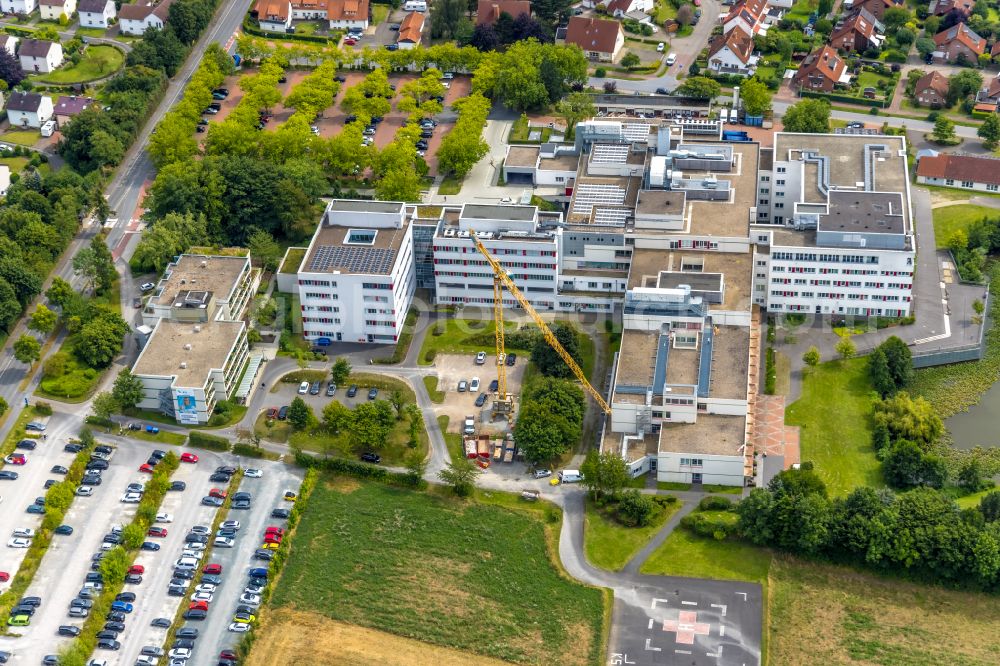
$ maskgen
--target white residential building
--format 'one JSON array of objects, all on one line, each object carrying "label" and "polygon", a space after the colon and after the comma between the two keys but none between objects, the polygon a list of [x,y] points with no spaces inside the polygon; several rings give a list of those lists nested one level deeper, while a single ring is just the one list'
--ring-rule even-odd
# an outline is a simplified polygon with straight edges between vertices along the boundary
[{"label": "white residential building", "polygon": [[170,6],[173,0],[163,0],[157,4],[136,3],[132,4],[123,4],[118,11],[120,33],[133,36],[142,36],[146,30],[151,28],[162,29],[167,21]]},{"label": "white residential building", "polygon": [[77,4],[76,0],[40,0],[39,5],[40,15],[43,20],[59,21],[60,16],[64,15],[69,19],[77,9]]},{"label": "white residential building", "polygon": [[38,129],[44,123],[53,117],[53,104],[50,97],[36,93],[31,93],[15,91],[9,94],[6,108],[8,120],[11,127],[24,128],[33,128]]},{"label": "white residential building", "polygon": [[80,0],[78,8],[79,21],[82,27],[91,27],[106,28],[110,27],[111,23],[116,16],[116,6],[114,0]]},{"label": "white residential building", "polygon": [[11,56],[16,56],[17,43],[21,40],[14,35],[4,34],[0,36],[0,48],[4,48]]},{"label": "white residential building", "polygon": [[304,338],[322,345],[337,341],[392,344],[399,338],[415,288],[412,228],[405,203],[344,200],[335,200],[329,203],[297,271],[297,288],[300,297]]},{"label": "white residential building", "polygon": [[32,13],[37,6],[36,0],[0,0],[0,9],[3,13],[10,14],[14,14],[27,15]]},{"label": "white residential building", "polygon": [[63,50],[60,43],[26,38],[21,43],[18,53],[23,71],[27,73],[48,73],[53,71],[63,63]]}]

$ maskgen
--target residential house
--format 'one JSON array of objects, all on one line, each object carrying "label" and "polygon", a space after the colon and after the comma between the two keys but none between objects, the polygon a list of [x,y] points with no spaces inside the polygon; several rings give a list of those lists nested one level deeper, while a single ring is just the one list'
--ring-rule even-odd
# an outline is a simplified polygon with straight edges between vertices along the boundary
[{"label": "residential house", "polygon": [[937,34],[934,38],[937,49],[934,53],[934,59],[939,62],[953,62],[963,60],[969,63],[976,63],[980,54],[985,53],[986,41],[974,32],[965,23],[959,23]]},{"label": "residential house", "polygon": [[945,16],[950,14],[954,14],[959,18],[969,18],[976,3],[976,0],[931,0],[928,8],[929,14],[940,16]]},{"label": "residential house", "polygon": [[60,16],[64,15],[69,19],[77,9],[77,5],[76,0],[39,0],[39,5],[40,15],[43,20],[59,21]]},{"label": "residential house", "polygon": [[914,89],[914,98],[919,104],[935,108],[939,108],[945,106],[949,88],[949,82],[946,76],[935,70],[919,79],[916,83]]},{"label": "residential house", "polygon": [[142,36],[146,30],[151,28],[162,29],[167,21],[169,7],[173,0],[163,0],[159,4],[155,5],[138,3],[134,4],[123,4],[118,13],[121,33],[134,36]]},{"label": "residential house", "polygon": [[633,12],[640,12],[644,13],[653,9],[654,3],[650,0],[605,0],[599,4],[605,5],[608,14],[616,18],[622,18]]},{"label": "residential house", "polygon": [[801,88],[824,92],[832,92],[836,87],[850,85],[851,75],[846,66],[844,59],[840,57],[835,49],[829,45],[825,45],[820,49],[808,55],[803,61],[793,77],[793,84]]},{"label": "residential house", "polygon": [[755,71],[758,59],[753,53],[754,45],[752,36],[741,27],[737,27],[723,35],[718,35],[710,43],[708,57],[708,66],[711,71],[718,74],[734,74],[744,76],[751,76]]},{"label": "residential house", "polygon": [[14,14],[27,15],[32,13],[37,6],[36,0],[0,0],[0,11],[6,14]]},{"label": "residential house", "polygon": [[109,28],[116,15],[116,6],[114,0],[80,0],[78,7],[78,14],[81,27],[88,27]]},{"label": "residential house", "polygon": [[250,14],[256,17],[261,30],[273,32],[285,32],[292,26],[292,6],[288,0],[259,0]]},{"label": "residential house", "polygon": [[[987,82],[984,86],[977,94],[976,101],[978,107],[979,104],[992,106],[994,110],[1000,110],[1000,75]],[[982,109],[985,110],[985,106]]]},{"label": "residential house", "polygon": [[960,154],[938,154],[940,155],[920,157],[917,167],[917,183],[989,192],[1000,192],[1000,159]]},{"label": "residential house", "polygon": [[42,124],[53,117],[53,106],[51,98],[37,93],[14,91],[9,96],[6,109],[10,126],[22,128],[40,128]]},{"label": "residential house", "polygon": [[20,40],[19,38],[13,35],[3,34],[0,37],[0,48],[6,49],[11,55],[16,56],[17,45]]},{"label": "residential house", "polygon": [[864,8],[852,14],[836,27],[832,33],[829,41],[830,45],[840,50],[851,52],[863,52],[869,49],[881,49],[884,39],[884,25],[873,15]]},{"label": "residential house", "polygon": [[991,58],[995,61],[1000,60],[1000,39],[993,44],[991,51]]},{"label": "residential house", "polygon": [[506,13],[515,19],[522,14],[531,14],[531,3],[527,0],[479,0],[477,10],[476,25],[494,25],[502,13]]},{"label": "residential house", "polygon": [[624,45],[624,33],[620,22],[610,20],[578,16],[572,16],[569,21],[565,31],[565,43],[574,44],[580,47],[589,59],[604,62],[613,62],[617,60]]},{"label": "residential house", "polygon": [[52,72],[63,63],[63,51],[60,43],[43,40],[25,38],[18,51],[22,69],[29,73],[45,73]]},{"label": "residential house", "polygon": [[370,13],[369,6],[369,0],[330,0],[327,9],[327,18],[330,29],[340,28],[345,29],[356,28],[364,30],[368,27]]},{"label": "residential house", "polygon": [[397,43],[400,49],[412,49],[421,44],[422,29],[424,25],[425,17],[425,13],[413,11],[407,14],[401,23],[397,38]]},{"label": "residential house", "polygon": [[11,175],[9,166],[5,165],[0,165],[0,196],[5,196],[11,184]]},{"label": "residential house", "polygon": [[880,21],[884,18],[885,10],[889,8],[903,6],[903,0],[856,0],[851,7],[852,12],[863,10],[867,11]]},{"label": "residential house", "polygon": [[327,0],[298,0],[292,3],[292,20],[305,20],[326,19],[328,14],[328,7]]},{"label": "residential house", "polygon": [[91,105],[96,102],[93,98],[82,96],[60,96],[57,100],[54,109],[54,113],[57,124],[60,130],[64,130],[73,118]]},{"label": "residential house", "polygon": [[739,26],[747,33],[753,36],[760,34],[766,34],[769,25],[768,18],[768,5],[767,0],[740,0],[722,20],[723,32],[727,33]]}]

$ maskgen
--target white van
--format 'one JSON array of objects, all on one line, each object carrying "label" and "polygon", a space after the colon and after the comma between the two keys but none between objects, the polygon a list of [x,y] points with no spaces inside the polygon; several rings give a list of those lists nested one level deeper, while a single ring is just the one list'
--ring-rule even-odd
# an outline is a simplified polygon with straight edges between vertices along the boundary
[{"label": "white van", "polygon": [[572,470],[568,469],[559,472],[558,475],[561,483],[574,483],[581,482],[584,478],[582,473],[578,470]]},{"label": "white van", "polygon": [[427,12],[427,2],[424,0],[407,0],[402,8],[407,11]]},{"label": "white van", "polygon": [[55,121],[49,120],[42,124],[40,129],[40,133],[42,137],[51,137],[56,129]]}]

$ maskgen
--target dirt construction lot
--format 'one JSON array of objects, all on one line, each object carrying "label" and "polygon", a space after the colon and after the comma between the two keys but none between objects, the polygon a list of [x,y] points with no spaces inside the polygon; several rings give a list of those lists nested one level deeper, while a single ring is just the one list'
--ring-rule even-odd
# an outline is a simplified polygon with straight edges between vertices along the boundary
[{"label": "dirt construction lot", "polygon": [[[318,614],[277,610],[265,621],[254,644],[254,648],[247,662],[248,666],[311,666],[315,664],[338,664],[344,666],[367,666],[374,663],[389,666],[465,666],[472,663],[482,666],[502,666],[506,662],[437,646],[379,631],[327,619]],[[302,636],[308,636],[308,649],[303,648]]]},{"label": "dirt construction lot", "polygon": [[[488,392],[490,382],[497,378],[494,359],[491,355],[491,350],[483,350],[488,353],[485,365],[475,365],[475,356],[460,354],[438,354],[432,367],[438,378],[438,390],[445,391],[445,399],[443,403],[434,407],[437,416],[445,415],[449,417],[449,431],[460,432],[465,415],[473,414],[489,419],[489,408],[493,395]],[[519,357],[515,366],[507,368],[508,391],[516,396],[520,393],[520,389],[527,361]],[[480,390],[473,392],[458,392],[457,387],[460,380],[470,381],[474,377],[478,377],[481,382]],[[488,393],[488,400],[482,409],[477,408],[474,403],[480,392]],[[480,423],[486,423],[481,418]]]}]

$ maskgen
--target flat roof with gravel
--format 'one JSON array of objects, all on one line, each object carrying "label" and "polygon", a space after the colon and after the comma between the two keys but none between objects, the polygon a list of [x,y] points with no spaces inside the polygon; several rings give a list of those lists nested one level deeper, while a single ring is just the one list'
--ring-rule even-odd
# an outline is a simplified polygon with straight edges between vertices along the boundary
[{"label": "flat roof with gravel", "polygon": [[154,330],[133,367],[133,373],[140,376],[175,377],[175,386],[199,388],[203,386],[210,371],[224,367],[244,328],[243,322],[211,321],[199,324],[182,323],[161,319]]}]

